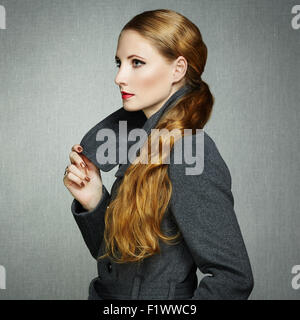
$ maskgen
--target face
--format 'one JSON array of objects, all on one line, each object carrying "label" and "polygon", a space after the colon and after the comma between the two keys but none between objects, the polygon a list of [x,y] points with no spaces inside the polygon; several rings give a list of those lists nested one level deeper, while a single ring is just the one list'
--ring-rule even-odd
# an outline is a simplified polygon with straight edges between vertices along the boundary
[{"label": "face", "polygon": [[147,118],[157,112],[173,93],[185,84],[184,77],[187,65],[185,58],[181,56],[171,63],[166,60],[147,39],[143,38],[140,34],[132,30],[124,30],[121,34],[118,44],[116,55],[116,62],[119,69],[114,81],[119,87],[121,91],[133,94],[129,99],[124,95],[122,99],[124,109],[128,111],[134,111],[143,110]]}]

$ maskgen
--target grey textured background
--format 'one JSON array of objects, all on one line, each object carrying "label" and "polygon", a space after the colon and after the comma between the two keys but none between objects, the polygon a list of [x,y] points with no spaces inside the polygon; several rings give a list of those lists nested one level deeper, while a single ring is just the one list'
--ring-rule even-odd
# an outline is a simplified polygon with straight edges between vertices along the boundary
[{"label": "grey textured background", "polygon": [[[300,299],[300,291],[292,288],[292,265],[300,264],[299,169],[299,148],[300,93],[299,82],[300,31],[291,28],[291,8],[298,2],[283,0],[128,1],[124,1],[26,0],[0,0],[7,10],[7,30],[0,30],[1,175],[0,184],[0,265],[5,266],[7,274],[6,290],[0,290],[0,299],[86,299],[89,281],[96,276],[96,261],[90,256],[70,211],[72,197],[62,182],[64,169],[69,160],[69,153],[72,145],[79,142],[87,130],[109,114],[122,106],[121,96],[114,80],[117,70],[114,63],[118,35],[124,24],[137,13],[150,9],[169,8],[184,14],[198,26],[208,48],[208,59],[203,79],[208,82],[216,100],[212,117],[205,129],[215,141],[231,172],[236,213],[244,238],[254,273],[255,287],[249,299]],[[102,174],[104,183],[109,190],[114,180],[115,170]]]}]

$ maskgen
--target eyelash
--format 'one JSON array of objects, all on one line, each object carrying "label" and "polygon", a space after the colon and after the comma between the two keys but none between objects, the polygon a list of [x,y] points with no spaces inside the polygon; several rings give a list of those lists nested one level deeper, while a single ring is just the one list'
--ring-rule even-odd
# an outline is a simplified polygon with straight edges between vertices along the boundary
[{"label": "eyelash", "polygon": [[[142,63],[140,64],[144,64],[146,63],[137,59],[133,59],[132,62],[136,61]],[[121,66],[117,64],[121,63],[118,61],[115,61],[117,69],[118,68],[120,67]],[[135,66],[137,67],[133,67],[135,68],[139,68],[141,66]]]}]

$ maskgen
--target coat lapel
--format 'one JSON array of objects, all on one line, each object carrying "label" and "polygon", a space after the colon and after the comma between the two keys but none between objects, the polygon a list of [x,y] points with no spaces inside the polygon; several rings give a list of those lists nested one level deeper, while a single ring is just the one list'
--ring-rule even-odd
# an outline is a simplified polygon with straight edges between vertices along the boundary
[{"label": "coat lapel", "polygon": [[[134,129],[142,129],[146,131],[148,137],[151,132],[151,129],[155,127],[163,114],[174,105],[177,100],[187,92],[191,90],[190,85],[185,85],[178,90],[171,96],[169,98],[159,110],[148,119],[147,118],[142,110],[129,112],[122,107],[108,116],[93,127],[85,134],[80,143],[83,148],[83,153],[96,167],[105,172],[112,170],[115,166],[119,165],[119,168],[115,174],[116,177],[120,177],[124,176],[126,170],[131,163],[128,160],[128,151],[132,145],[136,143],[136,141],[128,141],[127,138],[130,131]],[[114,132],[116,139],[116,163],[105,163],[105,164],[98,162],[96,156],[97,150],[105,141],[97,141],[96,136],[100,129],[109,129]],[[122,163],[119,160],[119,147],[121,143],[127,143],[127,159],[126,163]],[[120,138],[119,133],[119,121],[126,121],[127,127],[127,133],[126,137],[122,135]]]}]

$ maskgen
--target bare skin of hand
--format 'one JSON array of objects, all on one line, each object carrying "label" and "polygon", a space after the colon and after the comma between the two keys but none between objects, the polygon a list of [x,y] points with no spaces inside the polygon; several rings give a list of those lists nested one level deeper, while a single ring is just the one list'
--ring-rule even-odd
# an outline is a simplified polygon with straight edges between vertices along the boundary
[{"label": "bare skin of hand", "polygon": [[91,211],[96,207],[100,200],[102,196],[102,182],[101,173],[99,169],[86,157],[81,153],[83,150],[79,144],[75,144],[72,148],[72,150],[69,155],[70,160],[71,164],[68,166],[67,171],[68,173],[63,177],[63,182],[66,187],[75,199],[81,203],[81,204],[86,210]]}]

